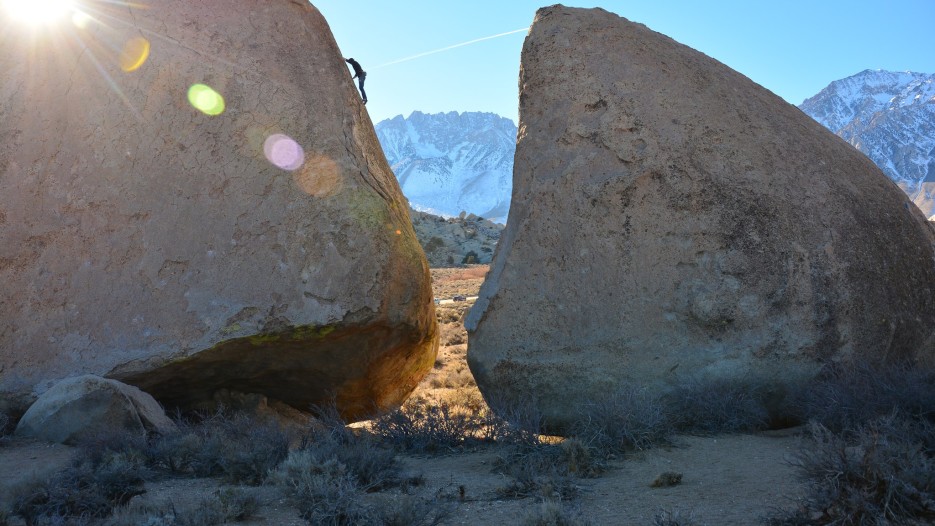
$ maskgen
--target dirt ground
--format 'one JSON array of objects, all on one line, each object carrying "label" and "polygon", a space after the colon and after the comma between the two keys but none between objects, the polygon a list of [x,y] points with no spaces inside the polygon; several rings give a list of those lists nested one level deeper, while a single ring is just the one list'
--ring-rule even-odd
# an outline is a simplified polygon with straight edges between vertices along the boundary
[{"label": "dirt ground", "polygon": [[[610,462],[609,469],[598,478],[576,480],[582,495],[573,506],[579,518],[593,525],[652,525],[654,516],[664,511],[692,518],[695,525],[751,525],[776,508],[793,506],[793,499],[802,491],[789,460],[799,447],[798,436],[732,435],[709,438],[677,437],[672,447],[653,449]],[[414,489],[413,495],[429,499],[442,495],[451,497],[452,511],[442,525],[518,524],[540,504],[535,498],[515,500],[501,498],[497,490],[508,485],[509,479],[492,471],[498,450],[489,449],[438,456],[400,456],[406,471],[423,475],[425,483]],[[20,442],[0,448],[0,471],[3,475],[0,491],[7,492],[17,483],[37,475],[49,474],[65,466],[71,454],[71,448],[26,442]],[[146,493],[131,500],[133,506],[193,505],[225,486],[215,479],[168,479],[146,484]],[[301,525],[305,523],[274,487],[254,488],[263,504],[257,515],[241,525]],[[681,485],[652,489],[651,483],[664,471],[683,474]],[[459,487],[465,488],[463,500],[459,495]]]},{"label": "dirt ground", "polygon": [[[793,506],[793,501],[803,490],[790,461],[800,446],[800,437],[794,432],[708,437],[677,437],[672,446],[634,453],[610,461],[608,470],[598,478],[576,479],[581,495],[572,505],[579,519],[593,525],[652,525],[658,512],[679,513],[682,520],[673,524],[724,526],[757,524],[770,511]],[[497,490],[509,484],[506,477],[492,471],[499,450],[492,447],[438,456],[400,455],[406,470],[423,475],[425,483],[410,490],[421,498],[447,497],[453,509],[442,524],[450,525],[485,524],[522,524],[525,517],[541,505],[535,497],[518,500],[504,499]],[[442,343],[436,367],[412,396],[458,404],[483,403],[465,362],[467,339],[462,320],[470,306],[469,301],[438,306]],[[12,487],[30,478],[47,475],[65,466],[74,450],[64,446],[16,440],[0,447],[0,503],[9,502]],[[169,479],[147,483],[146,492],[130,501],[133,506],[195,503],[217,491],[223,484],[213,479]],[[433,269],[437,297],[476,296],[486,267],[479,266],[469,269]],[[300,525],[305,523],[274,487],[255,488],[263,504],[257,515],[241,525]],[[682,473],[681,483],[670,487],[654,488],[649,485],[663,472]],[[390,491],[367,498],[400,498]]]}]

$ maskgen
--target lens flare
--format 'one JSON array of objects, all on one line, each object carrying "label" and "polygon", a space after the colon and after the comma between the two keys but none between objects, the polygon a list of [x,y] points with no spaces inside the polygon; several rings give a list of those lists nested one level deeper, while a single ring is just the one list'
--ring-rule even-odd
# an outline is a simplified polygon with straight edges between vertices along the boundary
[{"label": "lens flare", "polygon": [[225,108],[225,102],[223,96],[212,88],[204,84],[193,84],[188,91],[188,99],[191,105],[195,108],[209,116],[215,116],[224,112]]},{"label": "lens flare", "polygon": [[120,56],[120,63],[121,69],[126,72],[131,72],[136,70],[142,66],[146,61],[150,52],[150,42],[145,38],[139,36],[128,41],[125,45]]},{"label": "lens flare", "polygon": [[55,22],[73,9],[73,0],[0,0],[0,5],[16,19],[29,24],[35,25],[51,23]]},{"label": "lens flare", "polygon": [[341,191],[343,187],[341,172],[336,162],[330,157],[325,154],[306,154],[306,158],[300,169],[293,172],[293,178],[298,187],[308,195],[319,198],[326,198],[334,195]]},{"label": "lens flare", "polygon": [[82,11],[75,11],[71,18],[72,22],[77,28],[82,29],[86,29],[93,17]]},{"label": "lens flare", "polygon": [[283,134],[275,134],[267,138],[264,144],[264,153],[269,162],[282,169],[291,171],[300,167],[304,162],[305,158],[303,149],[295,140]]}]

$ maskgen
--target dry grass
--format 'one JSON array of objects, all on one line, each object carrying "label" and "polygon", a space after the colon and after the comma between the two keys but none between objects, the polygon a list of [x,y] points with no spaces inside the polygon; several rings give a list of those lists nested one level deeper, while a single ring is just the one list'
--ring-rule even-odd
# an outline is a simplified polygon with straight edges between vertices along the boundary
[{"label": "dry grass", "polygon": [[[436,306],[436,316],[439,324],[440,338],[440,346],[434,368],[414,392],[412,397],[414,401],[422,401],[440,405],[461,406],[475,409],[478,411],[485,410],[486,406],[467,365],[466,359],[468,336],[464,326],[464,320],[473,302],[457,302]],[[435,296],[441,298],[449,298],[455,295],[476,296],[488,269],[488,265],[477,265],[464,268],[431,268]]]},{"label": "dry grass", "polygon": [[489,268],[489,265],[470,265],[466,267],[444,268],[432,268],[431,272],[435,297],[445,299],[449,299],[456,295],[476,296]]}]

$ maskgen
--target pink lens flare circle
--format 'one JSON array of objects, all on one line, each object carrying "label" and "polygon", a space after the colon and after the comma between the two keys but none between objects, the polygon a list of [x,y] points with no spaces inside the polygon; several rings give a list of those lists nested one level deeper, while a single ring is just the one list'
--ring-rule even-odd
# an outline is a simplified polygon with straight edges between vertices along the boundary
[{"label": "pink lens flare circle", "polygon": [[294,140],[288,136],[283,134],[273,134],[264,141],[264,154],[268,161],[279,168],[286,170],[294,170],[300,167],[304,163],[305,157],[302,147]]}]

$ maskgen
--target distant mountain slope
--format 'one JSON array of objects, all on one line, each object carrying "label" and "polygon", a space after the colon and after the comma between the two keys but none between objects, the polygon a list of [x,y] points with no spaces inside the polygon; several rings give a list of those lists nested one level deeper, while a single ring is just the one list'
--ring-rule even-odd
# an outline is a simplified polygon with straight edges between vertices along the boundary
[{"label": "distant mountain slope", "polygon": [[422,212],[411,210],[412,223],[417,237],[426,254],[431,268],[448,267],[466,264],[490,262],[504,226],[471,214],[458,217],[445,218]]},{"label": "distant mountain slope", "polygon": [[833,82],[819,93],[803,102],[800,107],[803,111],[862,151],[905,191],[928,217],[935,215],[935,74],[866,70],[853,76]]},{"label": "distant mountain slope", "polygon": [[517,129],[512,120],[494,114],[477,112],[428,114],[414,112],[407,119],[400,116],[382,121],[375,126],[378,138],[405,195],[414,209],[448,217],[456,216],[463,211],[501,223],[506,221],[511,196],[513,159]]}]

